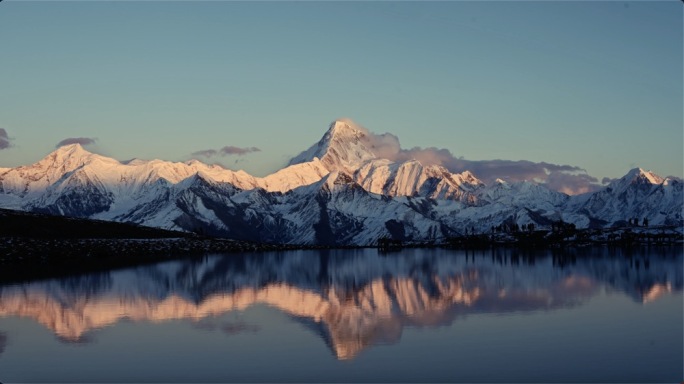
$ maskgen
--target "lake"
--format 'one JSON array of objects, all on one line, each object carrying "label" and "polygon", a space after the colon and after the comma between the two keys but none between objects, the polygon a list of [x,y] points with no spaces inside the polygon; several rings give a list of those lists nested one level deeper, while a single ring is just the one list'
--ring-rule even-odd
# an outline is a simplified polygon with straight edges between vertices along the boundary
[{"label": "lake", "polygon": [[680,382],[683,378],[683,261],[681,247],[630,250],[594,248],[554,251],[408,249],[385,254],[373,249],[304,251],[219,255],[0,287],[0,382],[520,382]]}]

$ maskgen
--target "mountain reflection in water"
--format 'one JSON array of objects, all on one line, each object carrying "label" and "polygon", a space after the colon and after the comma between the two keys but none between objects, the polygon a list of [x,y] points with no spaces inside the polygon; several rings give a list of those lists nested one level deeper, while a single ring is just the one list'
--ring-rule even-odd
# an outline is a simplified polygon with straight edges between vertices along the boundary
[{"label": "mountain reflection in water", "polygon": [[[258,327],[244,323],[218,324],[211,319],[226,312],[245,309],[256,304],[266,304],[285,312],[319,334],[339,360],[352,358],[365,348],[377,344],[397,343],[405,326],[419,327],[448,325],[460,316],[481,312],[497,313],[546,310],[580,305],[604,288],[620,291],[638,302],[646,303],[665,293],[682,290],[682,250],[665,250],[660,253],[646,252],[608,254],[606,250],[583,250],[573,254],[554,255],[546,251],[536,254],[521,254],[507,250],[469,252],[438,250],[408,250],[384,256],[373,249],[357,250],[295,251],[263,254],[212,256],[201,259],[168,262],[155,265],[10,286],[0,287],[0,317],[11,316],[30,317],[51,330],[62,340],[70,342],[88,342],[89,331],[115,324],[124,319],[136,322],[160,322],[175,319],[191,319],[197,328],[220,329],[228,334],[259,331]],[[4,338],[0,332],[0,353],[4,346]]]}]

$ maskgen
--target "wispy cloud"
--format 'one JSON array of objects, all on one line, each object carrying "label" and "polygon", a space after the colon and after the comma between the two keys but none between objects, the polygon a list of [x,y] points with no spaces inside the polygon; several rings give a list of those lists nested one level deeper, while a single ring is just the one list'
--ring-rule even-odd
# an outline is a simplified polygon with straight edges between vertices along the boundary
[{"label": "wispy cloud", "polygon": [[223,155],[236,155],[241,156],[252,152],[256,152],[260,151],[260,149],[256,147],[249,147],[243,148],[232,146],[226,146],[222,148],[218,151]]},{"label": "wispy cloud", "polygon": [[95,138],[75,137],[77,138],[68,138],[64,139],[58,143],[57,143],[56,147],[58,148],[65,145],[75,144],[79,144],[84,146],[93,144],[98,140]]},{"label": "wispy cloud", "polygon": [[225,146],[217,150],[213,149],[209,149],[197,151],[192,153],[192,156],[199,156],[209,158],[216,156],[228,156],[232,155],[241,156],[245,155],[249,153],[261,151],[256,147],[243,147],[229,146]]},{"label": "wispy cloud", "polygon": [[3,128],[0,128],[0,150],[6,149],[11,147],[12,146],[10,142],[11,140],[8,135],[7,131]]},{"label": "wispy cloud", "polygon": [[202,150],[194,152],[190,155],[195,156],[207,157],[207,158],[215,156],[215,155],[219,152],[213,149],[208,149],[206,150]]},{"label": "wispy cloud", "polygon": [[598,179],[588,174],[584,170],[580,170],[584,173],[570,173],[559,171],[550,172],[546,180],[546,185],[551,189],[571,195],[593,192],[599,189],[601,186],[597,184]]},{"label": "wispy cloud", "polygon": [[499,178],[511,182],[528,180],[544,184],[552,189],[569,194],[578,194],[593,191],[599,189],[598,179],[586,173],[586,170],[576,166],[521,160],[517,161],[496,159],[492,160],[468,160],[454,156],[448,149],[432,147],[425,148],[417,147],[409,149],[401,148],[398,137],[390,133],[376,134],[362,128],[367,132],[365,143],[374,153],[377,157],[397,161],[417,160],[426,165],[438,165],[443,166],[453,173],[459,173],[465,171],[470,171],[486,183],[490,183]]}]

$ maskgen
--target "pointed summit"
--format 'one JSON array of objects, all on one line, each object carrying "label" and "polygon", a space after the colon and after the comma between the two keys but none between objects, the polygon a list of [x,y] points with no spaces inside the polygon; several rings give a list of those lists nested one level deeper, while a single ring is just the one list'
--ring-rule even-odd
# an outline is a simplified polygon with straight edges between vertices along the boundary
[{"label": "pointed summit", "polygon": [[80,144],[76,143],[61,146],[33,165],[23,167],[25,174],[35,174],[32,179],[40,179],[46,176],[46,180],[57,180],[66,174],[84,166],[84,165],[97,163],[104,164],[111,164],[120,165],[120,161],[86,151]]},{"label": "pointed summit", "polygon": [[641,188],[648,189],[655,185],[660,185],[666,180],[655,173],[639,168],[634,168],[622,177],[614,180],[607,185],[605,189],[617,194],[621,193],[635,186]]},{"label": "pointed summit", "polygon": [[346,138],[349,139],[363,138],[368,134],[367,130],[361,127],[349,118],[342,118],[336,120],[330,124],[328,132],[325,134],[338,139]]},{"label": "pointed summit", "polygon": [[604,188],[592,194],[579,205],[571,208],[577,211],[584,213],[593,218],[600,218],[610,225],[622,225],[635,218],[647,218],[651,224],[682,225],[682,185],[678,183],[668,183],[669,179],[665,179],[654,173],[635,167],[624,176],[611,182]]},{"label": "pointed summit", "polygon": [[59,147],[33,166],[39,166],[51,168],[58,167],[62,168],[66,172],[70,171],[90,161],[94,158],[100,156],[85,150],[80,144],[76,143],[74,144],[70,144]]},{"label": "pointed summit", "polygon": [[104,164],[109,164],[120,165],[121,163],[117,160],[90,152],[82,147],[81,144],[75,143],[61,146],[33,165],[29,166],[31,168],[37,168],[57,170],[61,173],[69,172],[86,164],[90,164],[97,161]]},{"label": "pointed summit", "polygon": [[71,144],[67,144],[60,146],[58,146],[56,150],[52,153],[57,152],[86,152],[90,153],[82,147],[82,145],[78,143],[75,143]]},{"label": "pointed summit", "polygon": [[657,174],[645,170],[641,168],[634,168],[627,173],[622,179],[630,183],[641,183],[660,184],[665,180]]},{"label": "pointed summit", "polygon": [[65,175],[97,160],[102,160],[105,162],[114,162],[118,164],[115,160],[103,157],[89,152],[82,148],[80,144],[70,144],[58,148],[36,163],[11,169],[3,174],[3,180],[0,180],[5,193],[11,193],[20,196],[30,195],[33,192],[39,193],[47,188]]},{"label": "pointed summit", "polygon": [[351,174],[364,163],[376,157],[367,145],[368,141],[368,131],[355,123],[350,119],[344,118],[338,119],[331,123],[328,130],[319,142],[315,144],[305,151],[301,153],[290,161],[289,165],[310,162],[315,158],[319,159],[330,172],[338,170]]}]

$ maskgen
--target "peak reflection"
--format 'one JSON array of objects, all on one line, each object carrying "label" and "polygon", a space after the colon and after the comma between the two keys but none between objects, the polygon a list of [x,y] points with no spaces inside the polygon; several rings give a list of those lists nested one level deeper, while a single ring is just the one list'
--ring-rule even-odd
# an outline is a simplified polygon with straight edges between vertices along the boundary
[{"label": "peak reflection", "polygon": [[476,313],[501,313],[555,309],[582,304],[606,285],[640,302],[647,303],[664,294],[682,289],[682,254],[650,256],[648,264],[641,262],[636,266],[634,255],[564,258],[560,264],[557,257],[515,254],[510,251],[479,252],[474,254],[439,250],[407,250],[399,254],[382,255],[373,250],[345,250],[341,251],[303,251],[246,255],[213,256],[200,260],[177,261],[129,269],[11,286],[0,287],[0,316],[31,317],[54,332],[59,339],[68,342],[86,342],[92,338],[89,331],[112,325],[124,319],[136,322],[160,322],[176,319],[190,319],[197,329],[220,330],[229,335],[244,332],[258,332],[258,326],[241,322],[221,323],[214,320],[216,316],[262,303],[283,311],[320,336],[338,359],[350,359],[371,345],[397,343],[405,326],[421,327],[449,325],[458,317]]}]

